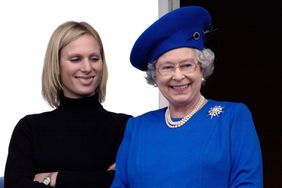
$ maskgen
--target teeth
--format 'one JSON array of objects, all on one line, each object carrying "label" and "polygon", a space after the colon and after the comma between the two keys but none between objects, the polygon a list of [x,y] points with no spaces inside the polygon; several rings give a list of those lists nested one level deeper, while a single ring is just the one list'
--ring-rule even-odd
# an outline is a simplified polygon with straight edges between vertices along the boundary
[{"label": "teeth", "polygon": [[88,77],[75,76],[75,78],[82,79],[90,79],[94,78],[94,76]]},{"label": "teeth", "polygon": [[173,88],[178,89],[184,89],[188,87],[187,85],[183,85],[181,86],[173,86]]}]

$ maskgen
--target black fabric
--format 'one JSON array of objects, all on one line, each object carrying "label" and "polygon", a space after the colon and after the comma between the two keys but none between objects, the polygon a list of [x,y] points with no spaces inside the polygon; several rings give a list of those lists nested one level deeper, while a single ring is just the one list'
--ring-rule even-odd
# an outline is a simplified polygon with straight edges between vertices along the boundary
[{"label": "black fabric", "polygon": [[57,178],[56,187],[109,187],[114,176],[114,171],[107,171],[108,167],[115,162],[116,154],[120,143],[122,139],[126,123],[130,115],[114,113],[106,110],[103,107],[98,101],[97,96],[78,99],[72,99],[61,97],[61,104],[58,109],[52,111],[39,114],[28,115],[21,119],[16,126],[13,132],[9,147],[9,151],[4,175],[5,181],[5,187],[47,187],[44,185],[33,181],[35,173],[58,171],[59,173]]}]

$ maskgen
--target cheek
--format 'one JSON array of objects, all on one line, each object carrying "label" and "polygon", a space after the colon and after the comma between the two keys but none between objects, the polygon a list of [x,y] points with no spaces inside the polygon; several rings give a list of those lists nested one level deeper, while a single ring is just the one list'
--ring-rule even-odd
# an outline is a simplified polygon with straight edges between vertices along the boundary
[{"label": "cheek", "polygon": [[96,83],[98,85],[100,85],[102,81],[103,75],[102,73],[98,75]]},{"label": "cheek", "polygon": [[200,84],[203,77],[203,74],[201,70],[197,70],[192,76],[193,80],[197,82],[200,82]]},{"label": "cheek", "polygon": [[76,71],[75,67],[61,66],[60,67],[59,78],[62,85],[67,84],[65,83],[71,82],[71,81],[73,74],[75,74]]},{"label": "cheek", "polygon": [[70,64],[66,62],[61,62],[60,65],[60,74],[61,76],[65,76],[69,75],[75,71],[76,67],[71,64]]},{"label": "cheek", "polygon": [[92,68],[95,70],[95,71],[97,75],[97,78],[98,82],[101,82],[104,72],[103,71],[103,65],[101,64],[102,65],[98,65]]},{"label": "cheek", "polygon": [[59,77],[61,84],[64,85],[69,81],[69,79],[66,73],[67,72],[61,71]]},{"label": "cheek", "polygon": [[92,69],[96,71],[96,73],[102,74],[103,70],[103,64],[104,63],[101,62],[93,64]]},{"label": "cheek", "polygon": [[155,82],[158,86],[163,85],[164,81],[162,78],[156,75],[154,79]]}]

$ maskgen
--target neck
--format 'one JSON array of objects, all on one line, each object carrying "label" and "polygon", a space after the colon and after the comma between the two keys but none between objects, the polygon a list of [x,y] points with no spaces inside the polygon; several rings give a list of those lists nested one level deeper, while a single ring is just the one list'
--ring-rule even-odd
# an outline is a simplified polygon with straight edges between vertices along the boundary
[{"label": "neck", "polygon": [[166,123],[169,128],[178,128],[184,125],[188,121],[189,121],[190,118],[202,107],[205,102],[206,102],[204,97],[202,96],[200,96],[200,98],[196,104],[191,111],[191,112],[180,118],[182,119],[178,121],[173,121],[171,118],[171,113],[168,107],[166,111],[165,114],[165,119]]}]

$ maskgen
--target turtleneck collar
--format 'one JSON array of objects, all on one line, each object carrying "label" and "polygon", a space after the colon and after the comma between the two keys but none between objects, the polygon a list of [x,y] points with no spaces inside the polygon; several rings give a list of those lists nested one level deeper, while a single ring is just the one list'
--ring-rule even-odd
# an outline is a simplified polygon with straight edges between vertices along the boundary
[{"label": "turtleneck collar", "polygon": [[89,97],[85,97],[77,99],[68,98],[62,95],[60,95],[60,105],[58,108],[58,110],[71,111],[91,111],[100,109],[104,109],[98,100],[98,96],[96,95],[94,95]]}]

